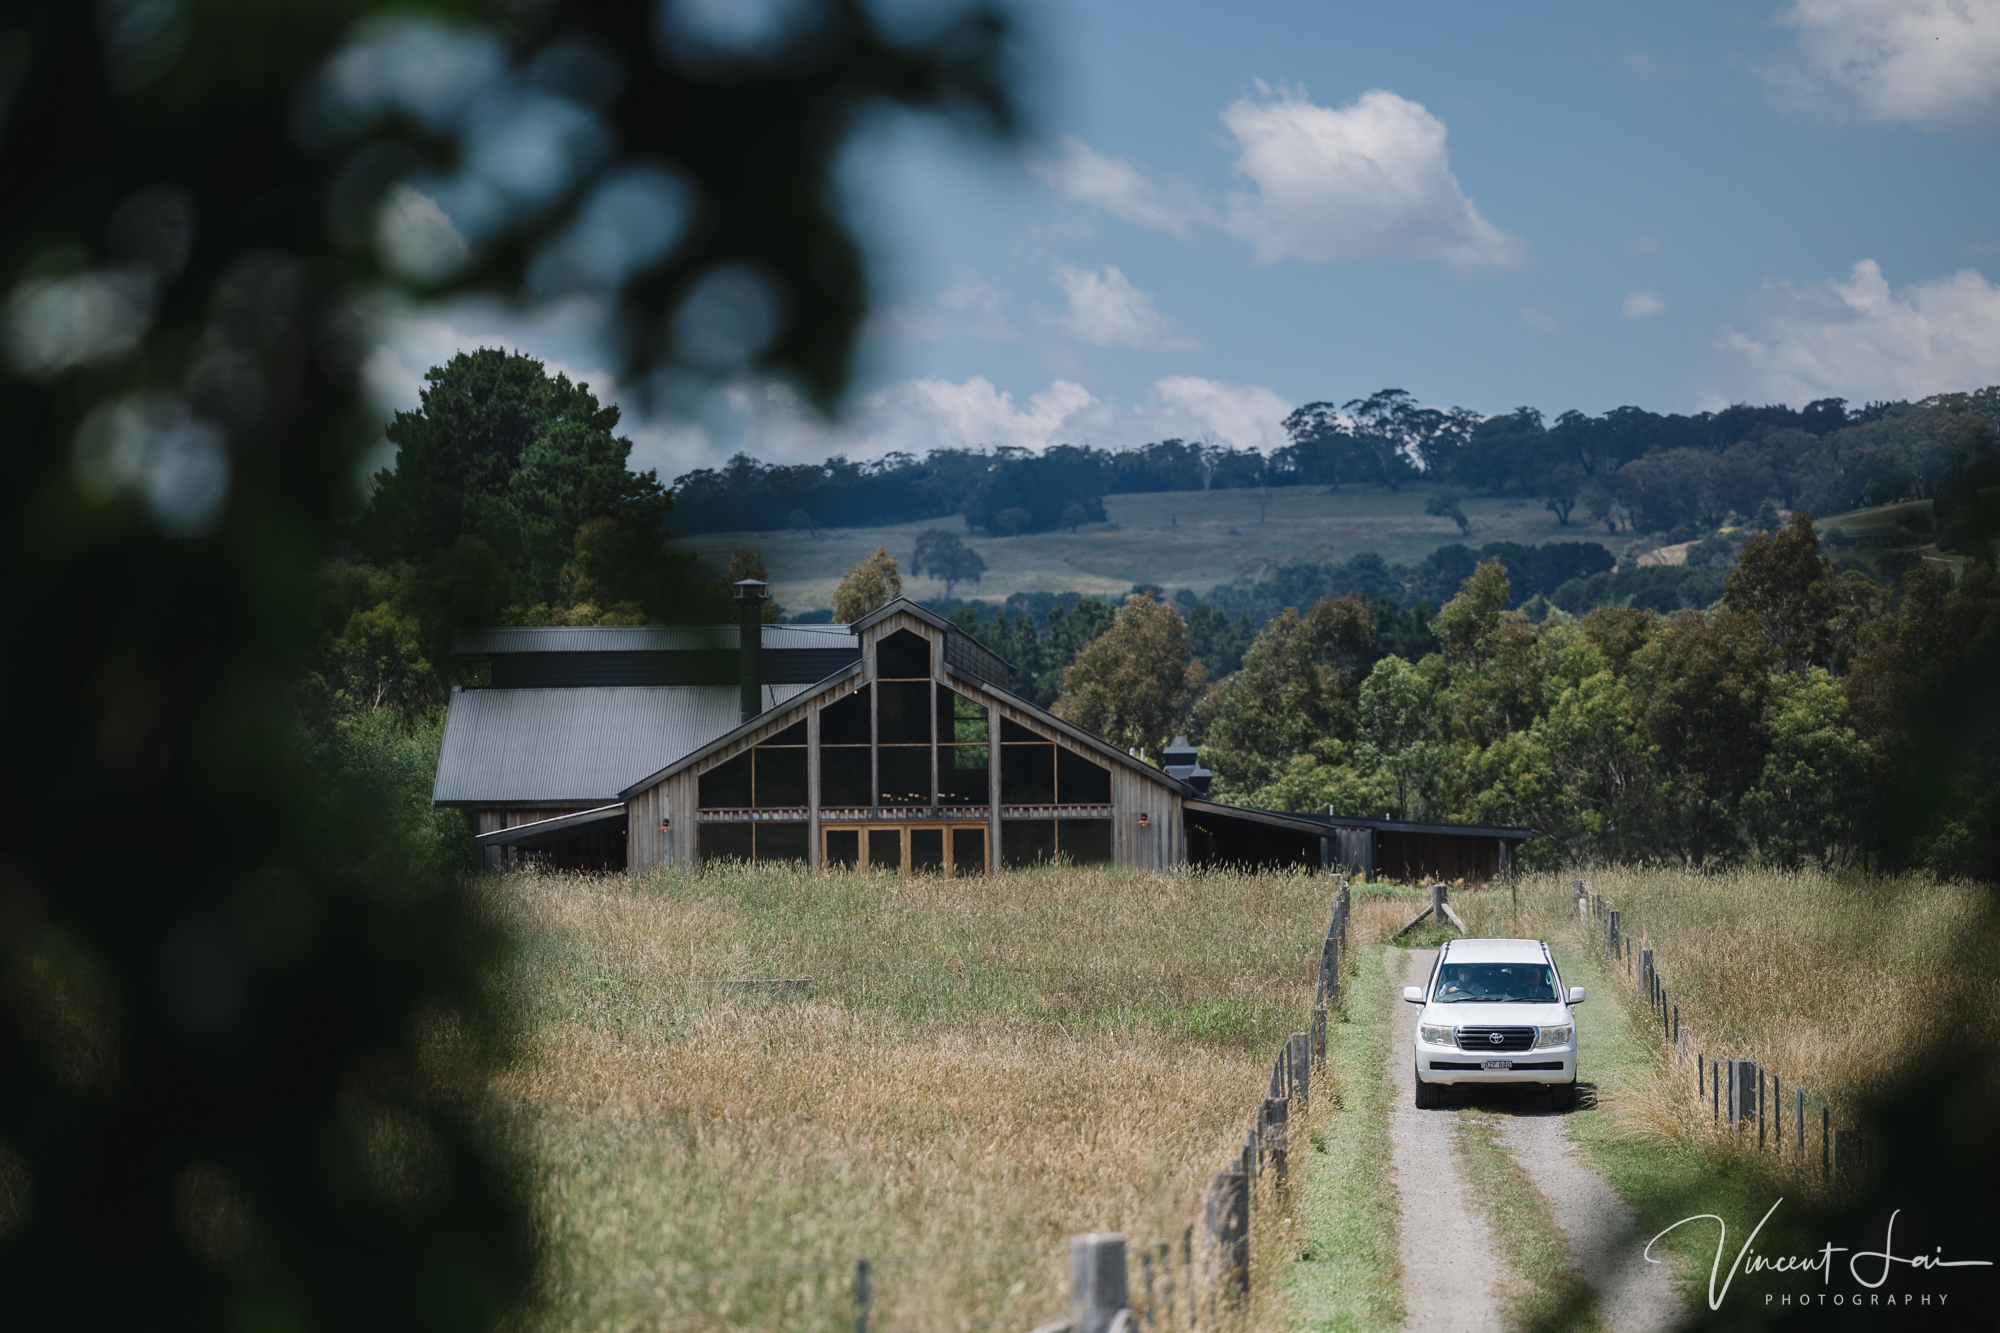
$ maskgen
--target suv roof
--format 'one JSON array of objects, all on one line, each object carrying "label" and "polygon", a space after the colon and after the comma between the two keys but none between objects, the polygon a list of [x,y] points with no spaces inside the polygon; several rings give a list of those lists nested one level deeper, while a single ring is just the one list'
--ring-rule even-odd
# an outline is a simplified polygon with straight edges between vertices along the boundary
[{"label": "suv roof", "polygon": [[1448,960],[1457,962],[1546,962],[1548,957],[1543,941],[1534,939],[1461,939],[1444,942],[1440,961]]}]

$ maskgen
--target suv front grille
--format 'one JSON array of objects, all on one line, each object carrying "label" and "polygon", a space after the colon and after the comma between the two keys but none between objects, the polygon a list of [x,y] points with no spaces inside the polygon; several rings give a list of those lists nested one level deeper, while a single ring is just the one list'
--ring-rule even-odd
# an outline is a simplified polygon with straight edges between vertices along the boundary
[{"label": "suv front grille", "polygon": [[1515,1027],[1467,1026],[1457,1029],[1458,1043],[1461,1050],[1498,1053],[1532,1049],[1536,1033],[1534,1027]]}]

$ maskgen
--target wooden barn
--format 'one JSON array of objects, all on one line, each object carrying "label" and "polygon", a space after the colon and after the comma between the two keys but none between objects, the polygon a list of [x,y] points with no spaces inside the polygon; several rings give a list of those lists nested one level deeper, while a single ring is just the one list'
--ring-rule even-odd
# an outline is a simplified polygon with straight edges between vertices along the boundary
[{"label": "wooden barn", "polygon": [[[1012,666],[932,612],[902,599],[848,626],[763,626],[761,583],[738,584],[742,623],[721,628],[490,629],[460,635],[455,655],[486,666],[487,684],[452,691],[433,801],[469,811],[488,867],[528,854],[560,867],[639,870],[725,858],[977,876],[1053,858],[1164,871],[1185,863],[1323,867],[1344,863],[1349,836],[1323,816],[1245,810],[1206,800],[1208,774],[1178,739],[1158,768],[1012,694]],[[1446,865],[1431,842],[1399,853],[1388,829],[1370,824],[1372,867]],[[1426,836],[1451,841],[1450,826],[1421,826]],[[1448,864],[1473,866],[1481,853],[1473,848]],[[1494,831],[1480,830],[1476,840],[1490,849]]]}]

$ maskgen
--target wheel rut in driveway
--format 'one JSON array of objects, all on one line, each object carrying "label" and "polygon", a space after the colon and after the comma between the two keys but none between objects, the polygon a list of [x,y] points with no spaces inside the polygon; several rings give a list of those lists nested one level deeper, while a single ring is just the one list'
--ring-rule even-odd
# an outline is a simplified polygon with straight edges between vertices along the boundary
[{"label": "wheel rut in driveway", "polygon": [[[1458,1117],[1449,1109],[1421,1111],[1414,1108],[1413,1050],[1402,1023],[1396,1023],[1389,1042],[1388,1073],[1393,1091],[1389,1120],[1392,1153],[1400,1211],[1399,1240],[1409,1328],[1454,1333],[1504,1333],[1502,1285],[1506,1275],[1496,1242],[1452,1151]],[[1405,977],[1389,987],[1388,1002],[1406,1014],[1401,998],[1401,986],[1425,984],[1437,951],[1415,950],[1409,952]]]}]

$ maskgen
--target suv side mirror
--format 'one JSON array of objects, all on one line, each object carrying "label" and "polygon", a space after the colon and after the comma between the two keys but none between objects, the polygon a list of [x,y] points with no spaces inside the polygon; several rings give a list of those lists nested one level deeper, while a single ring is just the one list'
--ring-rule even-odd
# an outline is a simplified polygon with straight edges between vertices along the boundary
[{"label": "suv side mirror", "polygon": [[1414,986],[1407,986],[1403,988],[1402,997],[1406,1003],[1420,1004],[1424,1003],[1424,991],[1422,987]]},{"label": "suv side mirror", "polygon": [[1567,1004],[1576,1005],[1583,1003],[1586,998],[1585,988],[1578,986],[1569,988]]}]

